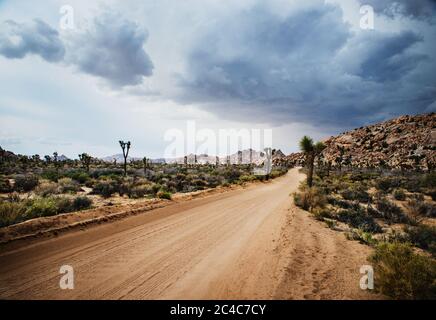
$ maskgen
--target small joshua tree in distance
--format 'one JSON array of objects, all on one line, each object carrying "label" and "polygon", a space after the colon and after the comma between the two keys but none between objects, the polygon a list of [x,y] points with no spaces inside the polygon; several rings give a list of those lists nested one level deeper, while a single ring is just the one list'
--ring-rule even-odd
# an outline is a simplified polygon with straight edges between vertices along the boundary
[{"label": "small joshua tree in distance", "polygon": [[147,174],[147,170],[149,161],[147,158],[148,157],[144,157],[142,161],[143,161],[144,171],[145,176]]},{"label": "small joshua tree in distance", "polygon": [[122,149],[124,161],[123,167],[124,169],[124,176],[127,176],[127,160],[129,152],[131,145],[131,141],[125,142],[121,140],[120,139],[119,143]]},{"label": "small joshua tree in distance", "polygon": [[83,154],[79,154],[79,158],[83,166],[84,168],[85,166],[86,171],[89,172],[90,165],[92,157],[86,153],[81,153]]}]

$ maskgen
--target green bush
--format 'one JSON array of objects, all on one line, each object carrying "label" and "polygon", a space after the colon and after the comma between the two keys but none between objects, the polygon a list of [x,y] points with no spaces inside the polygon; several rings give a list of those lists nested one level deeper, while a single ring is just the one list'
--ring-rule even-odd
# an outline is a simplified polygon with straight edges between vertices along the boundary
[{"label": "green bush", "polygon": [[90,178],[89,174],[84,171],[80,170],[72,170],[68,172],[65,175],[70,178],[81,184],[85,184]]},{"label": "green bush", "polygon": [[157,193],[157,197],[161,199],[164,199],[171,200],[172,196],[170,192],[160,191]]},{"label": "green bush", "polygon": [[256,176],[252,175],[243,175],[238,179],[242,182],[251,182],[256,180],[257,179]]},{"label": "green bush", "polygon": [[101,195],[102,197],[107,198],[111,197],[113,194],[119,191],[119,186],[117,182],[109,179],[107,180],[98,181],[95,185],[92,191],[93,194]]},{"label": "green bush", "polygon": [[407,227],[406,232],[408,235],[411,242],[416,246],[424,250],[428,251],[434,256],[436,256],[436,227],[434,226],[420,225],[416,227]]},{"label": "green bush", "polygon": [[377,247],[370,260],[374,267],[375,283],[375,289],[381,293],[395,299],[436,299],[436,261],[432,258],[414,253],[411,245],[400,243],[380,243]]},{"label": "green bush", "polygon": [[24,220],[24,215],[25,211],[23,205],[20,203],[15,202],[1,201],[0,204],[0,227],[4,227],[12,224],[20,222]]},{"label": "green bush", "polygon": [[342,210],[337,213],[337,218],[338,220],[347,224],[355,228],[360,229],[365,232],[378,233],[382,231],[381,227],[377,224],[373,218],[367,214],[364,209],[359,206],[359,208],[347,209]]},{"label": "green bush", "polygon": [[15,177],[15,179],[14,190],[20,192],[28,192],[36,188],[39,183],[39,178],[35,175],[19,175]]},{"label": "green bush", "polygon": [[62,193],[70,193],[68,192],[74,193],[79,191],[80,189],[80,188],[77,182],[70,178],[66,177],[58,180],[58,184],[60,187],[62,191]]},{"label": "green bush", "polygon": [[369,202],[371,199],[370,195],[363,188],[359,187],[355,187],[353,188],[348,188],[340,193],[345,200],[356,200],[360,202]]},{"label": "green bush", "polygon": [[45,169],[41,175],[42,178],[55,182],[57,182],[60,177],[59,173],[55,170],[53,169],[47,169],[46,171]]},{"label": "green bush", "polygon": [[46,198],[37,198],[33,200],[30,201],[29,204],[26,209],[25,213],[26,219],[30,219],[38,217],[47,216],[52,216],[58,214],[58,205],[56,199],[53,197],[50,197]]},{"label": "green bush", "polygon": [[74,199],[72,203],[72,207],[73,211],[78,211],[87,209],[91,207],[92,205],[92,199],[88,198],[90,197],[83,196],[79,196]]}]

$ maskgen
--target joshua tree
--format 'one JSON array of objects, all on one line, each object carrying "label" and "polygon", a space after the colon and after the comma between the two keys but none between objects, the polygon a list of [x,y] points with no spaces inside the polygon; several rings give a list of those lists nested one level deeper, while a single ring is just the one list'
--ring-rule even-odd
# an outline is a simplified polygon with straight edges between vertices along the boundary
[{"label": "joshua tree", "polygon": [[186,156],[184,156],[184,163],[185,167],[188,167],[188,157]]},{"label": "joshua tree", "polygon": [[84,167],[85,167],[87,172],[89,172],[90,165],[92,157],[86,153],[81,153],[83,154],[79,154],[79,158],[83,166]]},{"label": "joshua tree", "polygon": [[318,155],[324,150],[325,146],[322,142],[317,142],[319,143],[314,144],[313,139],[307,136],[305,136],[301,139],[300,144],[300,148],[305,155],[305,161],[309,171],[307,177],[307,183],[309,187],[312,187],[313,183],[313,179],[314,163],[316,156]]},{"label": "joshua tree", "polygon": [[124,161],[124,166],[123,164],[124,172],[124,176],[127,176],[127,160],[129,152],[131,146],[131,142],[130,141],[126,142],[120,140],[119,143],[122,149]]},{"label": "joshua tree", "polygon": [[144,157],[142,161],[143,161],[144,171],[145,176],[147,173],[148,164],[149,160],[148,161],[147,157]]},{"label": "joshua tree", "polygon": [[53,155],[53,162],[55,166],[56,170],[57,173],[59,170],[59,166],[60,164],[58,160],[58,152],[54,152]]},{"label": "joshua tree", "polygon": [[44,157],[45,161],[45,164],[48,165],[51,163],[51,157],[49,155],[45,155]]}]

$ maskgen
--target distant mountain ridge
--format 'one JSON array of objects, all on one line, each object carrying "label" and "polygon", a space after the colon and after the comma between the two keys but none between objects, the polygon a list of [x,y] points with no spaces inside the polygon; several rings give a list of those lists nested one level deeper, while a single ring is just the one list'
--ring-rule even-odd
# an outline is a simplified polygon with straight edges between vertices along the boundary
[{"label": "distant mountain ridge", "polygon": [[[198,154],[197,157],[197,164],[216,164],[216,156],[209,155],[205,154]],[[185,160],[183,155],[183,157],[171,158],[166,158],[151,159],[150,161],[153,163],[172,163],[183,164]],[[251,153],[251,163],[256,164],[262,164],[264,160],[264,153],[260,151],[252,150]],[[109,156],[101,158],[100,159],[106,162],[113,162],[116,158],[117,163],[124,162],[123,154],[117,154],[115,155]],[[250,163],[250,149],[242,150],[242,164],[246,164]],[[239,164],[240,160],[238,152],[230,155],[230,164]],[[195,164],[195,154],[188,154],[187,159],[189,164]],[[273,158],[275,157],[279,158],[285,156],[281,150],[274,150]],[[222,157],[218,157],[220,165],[227,163],[227,156]],[[143,158],[132,157],[128,157],[128,161],[137,161]]]},{"label": "distant mountain ridge", "polygon": [[[412,116],[406,115],[376,124],[358,128],[327,139],[323,141],[327,146],[322,155],[325,162],[329,162],[333,165],[350,165],[356,167],[384,167],[394,169],[419,169],[423,170],[434,169],[436,164],[436,113]],[[304,161],[304,155],[300,153],[293,153],[279,160],[275,160],[276,164],[302,165]]]}]

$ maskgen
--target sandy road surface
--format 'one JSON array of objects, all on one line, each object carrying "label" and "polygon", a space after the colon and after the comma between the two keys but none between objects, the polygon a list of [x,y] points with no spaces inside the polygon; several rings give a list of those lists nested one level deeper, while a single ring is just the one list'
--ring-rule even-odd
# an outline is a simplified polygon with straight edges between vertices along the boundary
[{"label": "sandy road surface", "polygon": [[[354,242],[346,241],[343,236],[329,229],[292,205],[289,194],[295,190],[303,176],[294,169],[285,176],[268,183],[205,198],[179,203],[119,221],[67,234],[51,239],[0,248],[0,299],[164,299],[169,298],[182,299],[239,299],[372,298],[359,288],[359,268],[364,262],[369,249]],[[60,275],[59,270],[62,265],[71,265],[74,269],[74,290],[60,290],[59,285]]]}]

